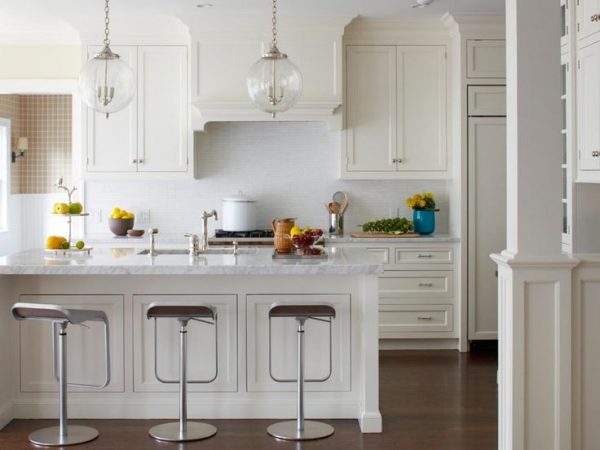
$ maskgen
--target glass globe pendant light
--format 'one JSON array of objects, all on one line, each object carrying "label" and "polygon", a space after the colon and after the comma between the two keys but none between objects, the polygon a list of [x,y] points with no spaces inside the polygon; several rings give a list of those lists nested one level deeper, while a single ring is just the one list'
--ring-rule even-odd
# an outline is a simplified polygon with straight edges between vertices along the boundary
[{"label": "glass globe pendant light", "polygon": [[105,0],[105,35],[103,49],[91,59],[87,63],[81,72],[79,78],[79,90],[82,100],[91,108],[99,112],[105,113],[108,119],[110,113],[119,111],[127,106],[135,96],[135,77],[132,69],[115,53],[110,49],[109,30],[109,0]]},{"label": "glass globe pendant light", "polygon": [[290,60],[286,54],[280,52],[277,46],[277,0],[273,0],[272,13],[272,38],[270,50],[250,68],[247,77],[247,87],[250,98],[260,110],[270,113],[274,119],[276,113],[287,111],[297,102],[302,90],[302,74],[296,65]]}]

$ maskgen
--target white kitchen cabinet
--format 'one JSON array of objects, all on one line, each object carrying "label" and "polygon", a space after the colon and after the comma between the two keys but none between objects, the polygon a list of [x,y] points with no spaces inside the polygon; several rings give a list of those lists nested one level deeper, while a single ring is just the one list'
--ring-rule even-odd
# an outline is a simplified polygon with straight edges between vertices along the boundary
[{"label": "white kitchen cabinet", "polygon": [[[85,106],[87,121],[87,158],[86,171],[90,173],[135,173],[137,169],[136,158],[137,160],[137,92],[130,104],[122,110],[112,114],[107,118],[105,114],[97,112]],[[118,54],[135,72],[137,68],[137,46],[113,46],[112,50]],[[100,51],[101,47],[89,47],[87,54],[87,59],[91,58]]]},{"label": "white kitchen cabinet", "polygon": [[[27,320],[19,322],[19,337],[20,391],[24,393],[58,392],[58,384],[53,374],[52,349],[52,324],[48,321]],[[52,295],[20,295],[19,302],[56,304],[71,308],[100,310],[105,312],[109,321],[109,333],[111,372],[111,383],[103,390],[110,392],[123,392],[125,388],[123,364],[124,359],[123,304],[123,295]],[[69,383],[103,384],[105,371],[104,342],[104,326],[99,322],[86,322],[85,326],[71,325],[67,326],[67,370]],[[74,392],[93,391],[89,389],[75,388]]]},{"label": "white kitchen cabinet", "polygon": [[469,340],[488,339],[496,339],[498,326],[498,286],[496,274],[497,266],[488,255],[498,253],[506,247],[506,228],[498,225],[506,223],[506,117],[470,117],[468,124],[468,206],[468,274],[469,284],[468,288]]},{"label": "white kitchen cabinet", "polygon": [[342,178],[367,179],[392,179],[447,178],[447,173],[446,61],[446,46],[397,46],[349,45],[346,49],[346,97],[345,110],[346,118],[345,151],[342,156]]},{"label": "white kitchen cabinet", "polygon": [[187,169],[189,129],[188,116],[189,102],[187,64],[187,48],[182,46],[145,46],[138,49],[138,172],[185,172]]},{"label": "white kitchen cabinet", "polygon": [[506,116],[506,86],[494,86],[472,85],[468,87],[468,101],[467,108],[469,116]]},{"label": "white kitchen cabinet", "polygon": [[578,181],[591,182],[600,182],[600,58],[600,42],[581,48],[578,57],[577,98],[578,118],[577,122],[578,158]]},{"label": "white kitchen cabinet", "polygon": [[396,46],[348,46],[347,51],[346,99],[347,141],[347,159],[346,170],[352,172],[395,172],[396,168],[397,140],[396,130],[397,124],[396,65]]},{"label": "white kitchen cabinet", "polygon": [[580,40],[600,31],[600,0],[577,0],[576,12],[577,14],[577,38]]},{"label": "white kitchen cabinet", "polygon": [[505,40],[467,40],[467,78],[484,78],[501,79],[506,78],[506,47]]},{"label": "white kitchen cabinet", "polygon": [[[102,114],[87,108],[87,163],[85,167],[86,178],[102,178],[118,176],[132,179],[151,178],[156,175],[179,177],[192,176],[191,151],[191,135],[189,119],[188,64],[187,46],[134,46],[122,47],[113,47],[133,69],[137,80],[137,92],[131,103],[123,110],[110,115],[108,119]],[[88,57],[95,53],[98,48],[90,48]]]},{"label": "white kitchen cabinet", "polygon": [[156,379],[154,370],[155,358],[154,350],[155,326],[157,335],[158,358],[157,362],[160,377],[167,379],[178,379],[179,335],[179,325],[177,320],[169,319],[147,320],[146,315],[147,309],[152,302],[174,303],[183,305],[190,304],[209,304],[217,310],[217,327],[218,349],[215,345],[215,326],[195,321],[188,322],[188,380],[209,380],[216,374],[217,352],[218,356],[218,375],[212,383],[191,383],[187,389],[191,392],[233,392],[237,390],[237,295],[133,295],[134,375],[134,392],[178,392],[178,384],[163,384]]},{"label": "white kitchen cabinet", "polygon": [[[269,374],[269,352],[271,347],[272,357],[272,372],[275,377],[282,379],[294,379],[296,375],[297,341],[296,321],[292,318],[279,318],[271,320],[272,333],[279,338],[273,340],[269,347],[269,322],[268,311],[273,303],[324,303],[332,305],[336,311],[336,317],[332,322],[332,355],[331,359],[332,369],[331,377],[327,381],[316,383],[307,383],[305,387],[306,391],[350,391],[351,379],[351,360],[350,356],[351,328],[351,308],[350,295],[345,294],[335,295],[246,295],[247,325],[247,384],[249,392],[266,391],[293,391],[297,386],[293,383],[282,383],[274,381]],[[329,336],[329,325],[322,321],[308,320],[305,325],[305,350],[306,358],[305,379],[322,379],[328,375],[330,362]]]},{"label": "white kitchen cabinet", "polygon": [[335,246],[346,247],[360,247],[375,255],[384,266],[384,272],[379,278],[379,337],[384,340],[411,339],[455,339],[459,336],[460,322],[459,294],[456,287],[458,270],[455,258],[455,247],[451,244],[442,243],[434,244],[426,242],[416,243],[336,243]]}]

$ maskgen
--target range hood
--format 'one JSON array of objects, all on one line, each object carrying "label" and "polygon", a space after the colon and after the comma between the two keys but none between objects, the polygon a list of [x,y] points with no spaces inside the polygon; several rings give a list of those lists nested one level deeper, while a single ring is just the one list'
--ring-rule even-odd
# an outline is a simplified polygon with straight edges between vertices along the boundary
[{"label": "range hood", "polygon": [[250,67],[268,50],[270,42],[270,25],[267,21],[245,17],[231,18],[221,21],[214,17],[209,21],[205,16],[201,19],[197,17],[181,18],[189,27],[191,39],[191,86],[193,110],[192,125],[195,130],[202,131],[208,122],[267,121],[326,121],[331,129],[341,129],[341,115],[339,111],[342,101],[342,37],[345,27],[353,18],[321,19],[307,18],[290,21],[281,20],[278,44],[282,52],[289,54],[303,74],[303,91],[299,100],[293,108],[272,118],[270,114],[257,110],[248,97],[246,87],[246,75]]}]

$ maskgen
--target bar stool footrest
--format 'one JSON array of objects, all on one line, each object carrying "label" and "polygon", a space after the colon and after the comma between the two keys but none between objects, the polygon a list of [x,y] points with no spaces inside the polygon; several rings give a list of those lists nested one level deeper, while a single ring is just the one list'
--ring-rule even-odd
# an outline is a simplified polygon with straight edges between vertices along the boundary
[{"label": "bar stool footrest", "polygon": [[149,435],[156,440],[171,442],[184,442],[202,440],[214,436],[217,432],[217,428],[214,426],[206,423],[189,421],[191,422],[187,422],[187,430],[181,434],[180,430],[180,426],[179,422],[170,422],[154,426],[149,431]]},{"label": "bar stool footrest", "polygon": [[60,436],[60,426],[44,428],[31,433],[28,438],[31,443],[40,446],[47,446],[60,447],[80,444],[92,441],[98,437],[99,433],[96,429],[87,426],[71,425],[67,425],[67,436]]},{"label": "bar stool footrest", "polygon": [[297,428],[297,420],[291,420],[289,421],[278,422],[269,426],[267,429],[268,434],[278,439],[296,441],[313,440],[325,438],[332,435],[335,431],[333,427],[323,422],[304,420],[304,429],[300,431]]}]

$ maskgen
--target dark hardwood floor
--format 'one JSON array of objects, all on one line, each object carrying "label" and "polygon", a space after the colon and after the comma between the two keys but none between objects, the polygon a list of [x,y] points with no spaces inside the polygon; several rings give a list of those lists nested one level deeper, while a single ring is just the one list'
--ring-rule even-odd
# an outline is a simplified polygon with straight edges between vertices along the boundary
[{"label": "dark hardwood floor", "polygon": [[[334,450],[492,450],[497,448],[497,397],[496,374],[497,358],[494,351],[486,351],[461,354],[451,351],[387,351],[380,354],[380,401],[384,430],[382,434],[361,434],[355,420],[328,420],[337,430],[332,438],[299,444],[274,440],[266,434],[265,429],[273,420],[211,420],[220,430],[212,439],[181,445],[155,442],[146,434],[152,425],[162,422],[158,420],[75,420],[71,422],[93,426],[100,430],[100,437],[95,442],[72,448],[101,449],[164,449],[175,448],[225,450],[275,449]],[[38,428],[55,424],[52,420],[15,420],[0,432],[0,450],[32,449],[27,440],[28,433]]]}]

